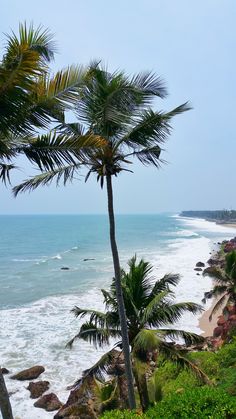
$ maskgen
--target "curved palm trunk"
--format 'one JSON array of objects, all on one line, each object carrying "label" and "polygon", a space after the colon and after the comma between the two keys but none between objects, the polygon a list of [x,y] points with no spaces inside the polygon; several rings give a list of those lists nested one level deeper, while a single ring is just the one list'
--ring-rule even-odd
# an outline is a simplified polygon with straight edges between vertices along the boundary
[{"label": "curved palm trunk", "polygon": [[107,186],[108,209],[110,228],[110,241],[112,253],[114,269],[115,277],[116,290],[116,294],[118,305],[120,323],[121,327],[122,341],[122,345],[124,354],[126,378],[127,378],[128,390],[129,406],[131,410],[136,408],[135,396],[134,391],[134,384],[131,361],[130,354],[128,332],[126,316],[121,283],[120,265],[119,258],[116,241],[115,232],[115,222],[113,204],[112,179],[110,174],[106,176]]},{"label": "curved palm trunk", "polygon": [[13,419],[13,416],[10,402],[9,397],[7,390],[2,372],[0,366],[0,408],[2,415],[3,419]]}]

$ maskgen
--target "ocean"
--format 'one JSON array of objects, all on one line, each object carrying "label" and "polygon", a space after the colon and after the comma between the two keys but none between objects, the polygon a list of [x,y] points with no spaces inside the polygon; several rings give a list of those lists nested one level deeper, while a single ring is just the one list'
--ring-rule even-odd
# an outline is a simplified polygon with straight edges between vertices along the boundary
[{"label": "ocean", "polygon": [[[108,219],[106,215],[27,215],[23,216],[0,216],[0,353],[1,365],[9,369],[12,374],[34,365],[44,365],[46,372],[39,378],[50,381],[50,392],[55,392],[64,403],[69,393],[65,388],[79,378],[82,371],[96,362],[103,352],[82,341],[77,341],[72,350],[66,349],[65,345],[79,330],[80,322],[74,318],[70,311],[76,305],[87,308],[104,309],[100,288],[108,288],[113,276],[113,270],[109,239]],[[156,279],[166,273],[179,273],[182,279],[176,290],[176,301],[192,301],[200,303],[204,293],[211,288],[211,278],[196,275],[194,268],[198,261],[206,262],[210,255],[217,247],[217,242],[234,237],[236,233],[234,228],[217,225],[203,220],[182,218],[173,214],[159,214],[157,215],[117,215],[117,239],[122,267],[126,268],[128,259],[136,254],[138,258],[143,257],[153,264]],[[5,376],[8,389],[12,394],[11,401],[16,419],[52,419],[54,414],[34,407],[26,383],[12,380]],[[176,326],[200,334],[197,316],[186,314]]]}]

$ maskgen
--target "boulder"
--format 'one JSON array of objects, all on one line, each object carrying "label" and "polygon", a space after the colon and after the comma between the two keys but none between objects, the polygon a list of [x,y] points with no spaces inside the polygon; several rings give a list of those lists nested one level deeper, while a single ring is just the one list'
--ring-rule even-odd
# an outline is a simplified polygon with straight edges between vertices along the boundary
[{"label": "boulder", "polygon": [[229,316],[234,315],[232,314],[236,314],[236,306],[234,305],[227,305],[224,310],[225,310],[225,311],[228,315]]},{"label": "boulder", "polygon": [[1,367],[1,371],[3,375],[8,374],[9,374],[9,370],[8,369],[3,367],[2,369]]},{"label": "boulder", "polygon": [[205,267],[205,263],[204,263],[200,261],[201,262],[197,262],[196,265],[196,267]]},{"label": "boulder", "polygon": [[216,338],[222,335],[223,331],[224,331],[223,326],[217,326],[213,331],[213,337]]},{"label": "boulder", "polygon": [[59,269],[63,270],[69,270],[69,267],[65,266],[64,266]]},{"label": "boulder", "polygon": [[194,268],[195,271],[202,271],[202,268],[198,267]]},{"label": "boulder", "polygon": [[210,258],[207,262],[209,265],[214,266],[219,264],[219,259],[216,259]]},{"label": "boulder", "polygon": [[11,379],[20,380],[20,381],[27,380],[37,379],[41,373],[43,373],[45,370],[46,369],[42,366],[35,366],[28,369],[22,371],[12,376]]},{"label": "boulder", "polygon": [[39,398],[45,392],[49,389],[50,383],[47,381],[39,381],[37,382],[30,382],[28,387],[27,388],[30,392],[31,393],[30,397],[34,399]]},{"label": "boulder", "polygon": [[44,395],[37,400],[34,404],[34,406],[40,408],[44,409],[49,412],[57,410],[61,408],[62,404],[58,398],[54,393],[52,393]]},{"label": "boulder", "polygon": [[217,324],[219,326],[223,326],[226,322],[226,321],[223,315],[222,315],[218,317]]},{"label": "boulder", "polygon": [[203,272],[203,275],[210,275],[214,276],[216,269],[214,266],[210,266],[210,267],[205,268]]}]

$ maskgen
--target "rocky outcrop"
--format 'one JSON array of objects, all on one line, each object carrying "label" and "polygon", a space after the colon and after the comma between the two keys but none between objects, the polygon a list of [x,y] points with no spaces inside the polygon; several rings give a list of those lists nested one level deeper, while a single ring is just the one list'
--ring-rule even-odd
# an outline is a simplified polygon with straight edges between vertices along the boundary
[{"label": "rocky outcrop", "polygon": [[218,317],[217,323],[217,327],[214,329],[213,334],[213,338],[215,338],[216,339],[214,347],[216,348],[218,347],[230,338],[233,329],[236,329],[236,306],[234,305],[229,305],[224,308],[223,313],[223,314]]},{"label": "rocky outcrop", "polygon": [[37,382],[30,382],[28,387],[27,388],[30,392],[31,393],[30,397],[34,399],[36,399],[40,397],[45,392],[49,389],[50,385],[51,384],[47,381],[39,381]]},{"label": "rocky outcrop", "polygon": [[43,373],[45,370],[46,369],[42,366],[35,366],[28,369],[22,371],[12,376],[11,379],[23,381],[24,380],[28,380],[37,379],[41,373]]},{"label": "rocky outcrop", "polygon": [[44,395],[35,402],[34,405],[36,407],[44,409],[49,412],[57,410],[62,406],[62,404],[58,398],[54,393],[52,393]]},{"label": "rocky outcrop", "polygon": [[201,269],[203,268],[197,267],[195,268],[194,269],[194,270],[199,272],[203,270]]},{"label": "rocky outcrop", "polygon": [[94,379],[91,377],[87,377],[78,387],[71,391],[68,399],[66,403],[61,408],[58,413],[54,417],[54,419],[70,418],[74,417],[82,419],[90,419],[88,418],[94,419],[98,417],[99,409],[99,405],[96,399],[96,390],[94,384]]},{"label": "rocky outcrop", "polygon": [[1,368],[1,371],[3,375],[8,374],[9,374],[10,371],[6,368],[2,367],[4,368]]},{"label": "rocky outcrop", "polygon": [[201,267],[199,268],[205,267],[205,263],[204,263],[200,261],[201,262],[197,262],[196,265],[196,267]]}]

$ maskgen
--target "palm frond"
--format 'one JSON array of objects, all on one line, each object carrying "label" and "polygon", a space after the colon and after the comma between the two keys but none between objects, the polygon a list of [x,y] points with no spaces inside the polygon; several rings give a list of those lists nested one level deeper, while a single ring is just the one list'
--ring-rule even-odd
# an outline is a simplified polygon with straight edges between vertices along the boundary
[{"label": "palm frond", "polygon": [[185,356],[185,352],[177,350],[174,346],[166,342],[162,342],[160,346],[159,347],[159,352],[168,360],[175,363],[182,368],[186,368],[192,371],[198,379],[199,379],[204,383],[209,384],[207,385],[211,384],[210,380],[206,373],[199,368],[196,364],[191,361]]},{"label": "palm frond", "polygon": [[38,55],[46,61],[52,60],[57,49],[55,43],[53,39],[54,37],[48,29],[44,29],[41,25],[35,29],[32,24],[28,28],[26,23],[19,23],[19,38],[13,31],[11,35],[7,35],[6,53],[4,56],[4,62],[10,63],[14,60],[18,58],[21,51],[22,51],[22,47],[26,47],[31,50],[37,52]]},{"label": "palm frond", "polygon": [[76,306],[71,310],[76,317],[81,318],[86,317],[84,316],[89,316],[89,323],[93,323],[96,327],[105,328],[115,328],[115,326],[118,330],[120,326],[119,323],[119,318],[118,313],[110,311],[106,311],[105,313],[98,311],[87,309],[82,309]]},{"label": "palm frond", "polygon": [[35,176],[27,180],[16,186],[12,190],[15,197],[20,193],[34,190],[40,186],[49,185],[55,179],[57,187],[62,178],[65,186],[67,182],[71,182],[74,179],[75,175],[80,167],[79,163],[61,167]]},{"label": "palm frond", "polygon": [[154,326],[156,324],[158,313],[162,308],[166,301],[166,298],[169,294],[169,290],[165,290],[155,295],[143,311],[141,322],[144,327],[146,324]]},{"label": "palm frond", "polygon": [[101,381],[103,381],[106,374],[108,373],[110,365],[117,359],[117,350],[113,349],[112,349],[106,353],[90,368],[83,371],[82,378],[77,381],[73,386],[73,387],[77,387],[79,385],[88,377],[95,378]]},{"label": "palm frond", "polygon": [[142,149],[138,151],[135,151],[132,153],[127,154],[125,157],[136,157],[142,164],[146,165],[150,165],[150,164],[160,169],[161,163],[164,163],[164,160],[160,160],[161,148],[157,145],[153,147],[147,147]]},{"label": "palm frond", "polygon": [[36,164],[42,170],[52,170],[58,167],[62,168],[65,163],[75,165],[81,163],[85,164],[85,159],[88,151],[96,150],[104,145],[104,140],[100,137],[87,132],[83,135],[73,135],[59,134],[55,131],[53,131],[48,134],[42,135],[35,138],[26,137],[18,146],[18,152],[24,154],[31,162]]},{"label": "palm frond", "polygon": [[224,294],[216,303],[213,308],[209,317],[209,321],[211,321],[214,314],[217,313],[218,310],[225,304],[227,296],[227,294]]},{"label": "palm frond", "polygon": [[0,179],[5,185],[10,184],[11,186],[10,175],[10,170],[18,168],[15,165],[11,164],[0,163]]},{"label": "palm frond", "polygon": [[172,340],[178,339],[180,338],[184,340],[186,345],[188,346],[201,343],[204,342],[204,337],[200,336],[200,335],[182,330],[177,329],[173,329],[169,328],[171,329],[161,329],[161,331],[160,332],[164,334],[165,338],[168,338]]},{"label": "palm frond", "polygon": [[148,103],[152,100],[154,95],[163,99],[167,96],[167,89],[166,89],[164,81],[159,77],[154,74],[154,73],[146,71],[133,76],[131,80],[131,84],[135,86],[140,93],[142,97],[142,105]]},{"label": "palm frond", "polygon": [[191,302],[185,302],[173,304],[171,301],[166,301],[161,305],[157,309],[152,311],[152,315],[149,320],[149,324],[154,327],[165,326],[165,325],[177,322],[185,312],[189,312],[194,314],[202,312],[203,310],[202,306]]},{"label": "palm frond", "polygon": [[88,342],[93,344],[96,349],[99,347],[103,347],[107,345],[109,345],[111,337],[112,338],[117,338],[121,336],[121,332],[117,329],[107,328],[101,328],[96,326],[95,324],[88,321],[88,322],[83,323],[78,334],[75,335],[67,344],[68,347],[72,347],[74,342],[78,339],[82,339]]},{"label": "palm frond", "polygon": [[171,291],[170,287],[174,287],[174,286],[178,285],[178,284],[180,280],[180,275],[178,274],[167,274],[162,277],[162,278],[155,282],[155,284],[149,296],[149,302],[152,301],[153,298],[161,292],[165,291],[166,290]]}]

